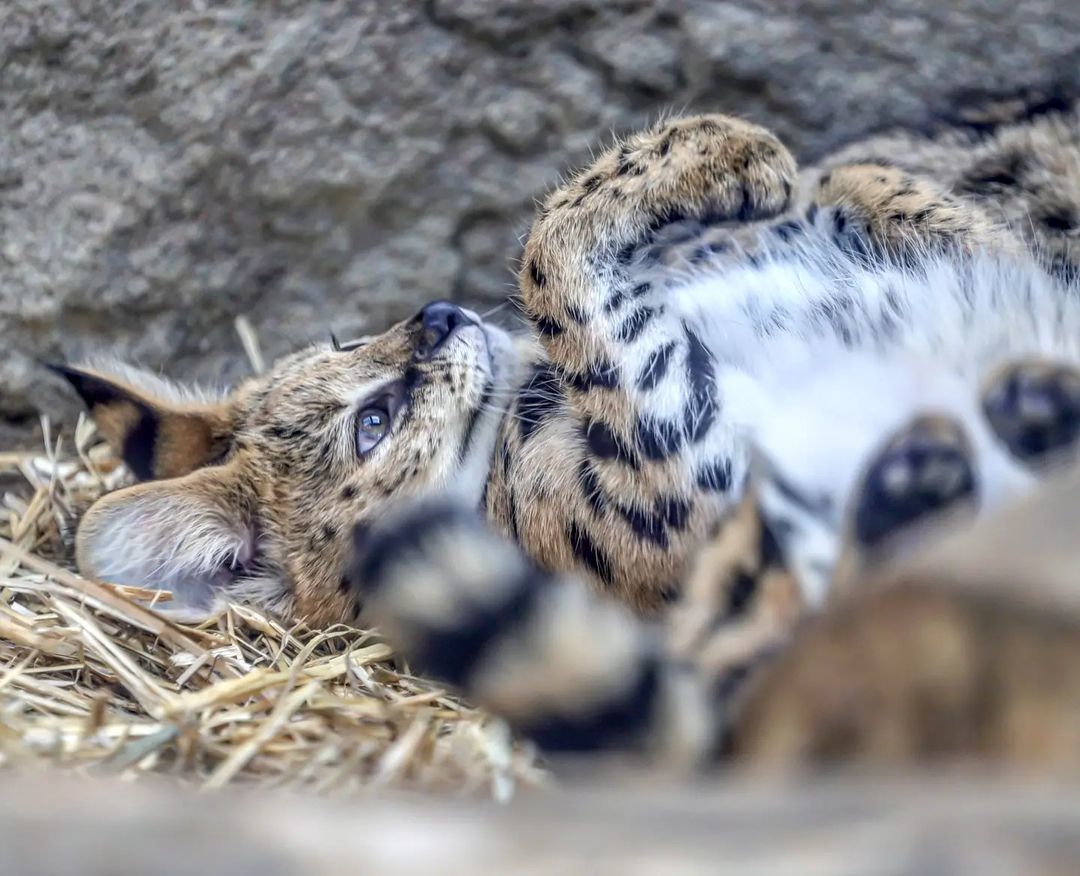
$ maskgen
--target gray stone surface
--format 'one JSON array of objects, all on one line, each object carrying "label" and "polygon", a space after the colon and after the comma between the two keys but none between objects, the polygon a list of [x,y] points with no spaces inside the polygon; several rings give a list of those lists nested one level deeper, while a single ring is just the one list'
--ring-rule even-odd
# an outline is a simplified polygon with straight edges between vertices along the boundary
[{"label": "gray stone surface", "polygon": [[29,436],[40,408],[55,416],[71,412],[71,401],[35,361],[109,351],[185,377],[233,379],[246,369],[232,325],[237,313],[252,319],[270,356],[336,327],[343,334],[374,330],[434,296],[493,303],[505,293],[533,200],[596,143],[672,109],[727,109],[772,126],[805,159],[884,124],[925,124],[975,93],[996,94],[1055,83],[1080,87],[1080,4],[1072,0],[657,0],[355,0],[348,2],[97,0],[0,0],[0,341],[0,441]]}]

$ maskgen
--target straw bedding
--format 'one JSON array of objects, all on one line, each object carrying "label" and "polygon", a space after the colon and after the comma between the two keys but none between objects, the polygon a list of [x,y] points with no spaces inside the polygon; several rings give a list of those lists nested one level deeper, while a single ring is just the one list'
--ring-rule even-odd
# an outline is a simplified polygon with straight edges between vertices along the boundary
[{"label": "straw bedding", "polygon": [[25,769],[46,766],[132,777],[165,773],[210,790],[237,783],[302,787],[335,794],[386,786],[462,791],[505,798],[520,784],[544,782],[532,751],[513,742],[504,726],[424,680],[410,676],[373,632],[341,627],[318,631],[286,624],[249,607],[235,606],[200,624],[173,624],[152,609],[169,594],[133,590],[84,579],[72,570],[72,536],[78,513],[104,491],[122,485],[128,476],[83,419],[71,437],[47,439],[43,453],[0,453],[0,481],[4,510],[0,524],[0,764]]}]

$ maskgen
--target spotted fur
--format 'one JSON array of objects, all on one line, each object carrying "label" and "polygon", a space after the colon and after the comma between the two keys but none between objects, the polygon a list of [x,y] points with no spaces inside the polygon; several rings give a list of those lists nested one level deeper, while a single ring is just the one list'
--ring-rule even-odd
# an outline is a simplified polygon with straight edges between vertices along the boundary
[{"label": "spotted fur", "polygon": [[[841,639],[855,623],[886,623],[878,606],[837,609],[871,571],[922,541],[913,535],[1024,492],[1074,451],[1080,330],[1072,239],[1080,196],[1080,126],[1073,108],[982,131],[952,130],[926,139],[898,133],[860,144],[801,174],[783,144],[760,127],[720,115],[667,121],[613,146],[543,202],[521,259],[520,302],[536,342],[514,345],[493,328],[471,325],[435,359],[426,357],[422,314],[362,346],[304,351],[212,406],[216,423],[228,423],[227,453],[211,467],[157,463],[174,456],[144,437],[171,434],[166,410],[115,380],[103,404],[74,382],[138,475],[158,478],[104,498],[80,529],[80,564],[91,573],[136,583],[196,581],[200,594],[247,595],[318,622],[354,619],[360,607],[422,669],[457,685],[554,751],[622,747],[707,760],[720,751],[763,751],[743,729],[783,710],[785,683],[756,683],[792,671],[767,669],[775,654],[815,653],[798,632],[815,613],[835,620]],[[365,400],[393,382],[409,397],[377,455],[358,460],[350,427]],[[920,590],[910,623],[945,608]],[[117,535],[142,528],[147,533],[117,559]],[[926,393],[910,357],[936,363]],[[197,525],[164,525],[195,502]],[[841,651],[857,661],[862,639],[852,635]],[[976,608],[962,598],[953,605],[963,623]],[[183,408],[183,423],[200,423],[207,411]],[[402,499],[444,496],[401,512]],[[902,393],[897,404],[882,405],[882,389]],[[985,326],[1011,327],[1000,343]],[[487,522],[463,513],[480,502]],[[792,681],[793,704],[806,686]]]}]

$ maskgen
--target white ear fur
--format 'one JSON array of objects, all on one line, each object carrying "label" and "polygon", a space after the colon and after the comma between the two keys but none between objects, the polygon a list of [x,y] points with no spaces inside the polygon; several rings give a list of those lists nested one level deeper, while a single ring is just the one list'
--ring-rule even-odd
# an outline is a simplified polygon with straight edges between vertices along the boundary
[{"label": "white ear fur", "polygon": [[206,609],[212,606],[218,591],[234,579],[235,571],[251,560],[255,550],[253,525],[244,518],[235,483],[235,475],[226,466],[200,470],[181,478],[140,484],[108,494],[92,506],[79,525],[76,548],[78,568],[85,575],[112,583],[172,591],[171,609]]}]

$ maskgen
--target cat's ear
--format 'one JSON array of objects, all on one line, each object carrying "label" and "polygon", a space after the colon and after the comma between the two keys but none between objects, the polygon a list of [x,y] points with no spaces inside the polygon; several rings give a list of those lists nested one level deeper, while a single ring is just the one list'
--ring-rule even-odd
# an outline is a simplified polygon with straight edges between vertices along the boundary
[{"label": "cat's ear", "polygon": [[108,493],[91,506],[80,522],[76,539],[76,560],[81,574],[110,583],[172,591],[176,607],[208,607],[220,591],[249,572],[257,560],[253,500],[239,459],[225,465],[206,467],[179,478],[150,481]]},{"label": "cat's ear", "polygon": [[236,407],[226,398],[203,398],[187,393],[153,374],[119,364],[109,364],[104,366],[76,367],[49,365],[51,371],[65,378],[81,397],[102,436],[140,481],[176,477],[223,458],[230,447],[235,427]]}]

